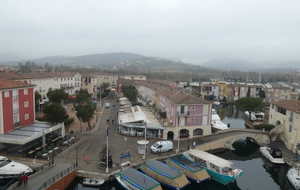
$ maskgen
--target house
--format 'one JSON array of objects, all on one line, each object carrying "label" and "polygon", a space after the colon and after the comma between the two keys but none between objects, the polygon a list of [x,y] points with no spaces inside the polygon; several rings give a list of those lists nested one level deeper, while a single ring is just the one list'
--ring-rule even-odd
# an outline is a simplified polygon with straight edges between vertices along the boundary
[{"label": "house", "polygon": [[270,104],[269,117],[269,123],[275,125],[276,127],[270,132],[271,140],[275,140],[279,135],[279,138],[283,141],[287,148],[295,153],[300,153],[300,149],[299,148],[297,152],[297,147],[300,147],[300,102],[297,100],[280,100],[276,101],[272,101]]}]

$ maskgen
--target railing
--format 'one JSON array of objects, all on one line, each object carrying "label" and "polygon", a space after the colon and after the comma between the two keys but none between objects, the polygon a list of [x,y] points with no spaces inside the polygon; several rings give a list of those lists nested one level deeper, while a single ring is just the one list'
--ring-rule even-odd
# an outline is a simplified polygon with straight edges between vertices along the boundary
[{"label": "railing", "polygon": [[19,127],[20,126],[20,122],[15,122],[14,124],[14,128]]},{"label": "railing", "polygon": [[189,115],[189,111],[184,111],[186,112],[177,112],[177,115]]},{"label": "railing", "polygon": [[65,176],[71,172],[75,170],[76,166],[76,164],[73,164],[73,165],[63,171],[56,175],[51,178],[45,182],[43,184],[38,190],[41,190],[45,189],[51,185],[58,180]]}]

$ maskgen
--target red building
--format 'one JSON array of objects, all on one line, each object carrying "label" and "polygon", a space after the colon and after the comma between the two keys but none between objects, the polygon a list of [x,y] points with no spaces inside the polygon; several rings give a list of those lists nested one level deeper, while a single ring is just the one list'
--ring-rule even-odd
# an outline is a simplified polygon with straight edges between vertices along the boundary
[{"label": "red building", "polygon": [[25,126],[34,123],[35,119],[35,113],[34,90],[34,85],[24,83],[12,80],[6,79],[1,79],[0,82],[0,134],[4,134],[17,128]]}]

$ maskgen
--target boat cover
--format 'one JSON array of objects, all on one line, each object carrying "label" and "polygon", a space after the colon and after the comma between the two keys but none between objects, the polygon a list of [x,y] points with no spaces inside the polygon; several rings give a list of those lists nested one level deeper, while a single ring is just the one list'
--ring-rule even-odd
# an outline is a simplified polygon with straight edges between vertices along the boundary
[{"label": "boat cover", "polygon": [[182,165],[182,167],[186,169],[194,172],[202,170],[204,168],[201,165],[194,162],[186,158],[181,155],[174,155],[176,156],[172,156],[170,159]]},{"label": "boat cover", "polygon": [[178,177],[182,175],[183,173],[182,171],[175,169],[163,163],[156,160],[150,160],[152,161],[148,161],[145,165],[153,170],[159,171],[157,172],[160,173],[166,174],[163,176],[167,176],[166,175],[171,178],[173,179]]},{"label": "boat cover", "polygon": [[188,153],[203,160],[208,161],[210,163],[212,163],[217,166],[221,168],[230,167],[234,164],[233,163],[229,161],[214,155],[201,150],[196,149],[192,149],[187,151]]},{"label": "boat cover", "polygon": [[121,171],[120,174],[127,178],[138,185],[145,189],[151,189],[159,185],[160,185],[160,183],[156,181],[148,176],[147,176],[132,168],[128,168],[128,169]]}]

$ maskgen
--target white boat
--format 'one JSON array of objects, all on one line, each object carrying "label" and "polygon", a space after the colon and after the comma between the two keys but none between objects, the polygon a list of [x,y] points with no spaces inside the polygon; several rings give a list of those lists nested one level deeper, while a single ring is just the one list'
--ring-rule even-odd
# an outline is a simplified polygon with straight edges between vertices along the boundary
[{"label": "white boat", "polygon": [[89,178],[84,178],[82,182],[83,185],[90,186],[98,186],[102,185],[105,181],[103,179]]},{"label": "white boat", "polygon": [[221,103],[219,101],[215,101],[212,103],[216,106],[219,106]]},{"label": "white boat", "polygon": [[264,157],[265,157],[271,162],[275,164],[284,164],[285,162],[284,163],[284,158],[283,158],[281,150],[276,146],[272,145],[270,145],[266,147],[260,147],[260,151]]},{"label": "white boat", "polygon": [[19,173],[24,173],[28,175],[32,173],[33,171],[31,168],[23,164],[16,162],[15,162],[11,160],[6,157],[2,156],[0,156],[0,179],[8,179],[17,177]]},{"label": "white boat", "polygon": [[286,175],[288,179],[295,189],[298,190],[300,189],[300,166],[298,163],[297,166],[290,168]]},{"label": "white boat", "polygon": [[226,185],[236,180],[239,176],[243,175],[244,170],[237,168],[234,167],[232,162],[231,162],[219,157],[204,151],[196,149],[192,149],[183,153],[183,156],[199,164],[205,168],[212,179],[224,185]]},{"label": "white boat", "polygon": [[[262,112],[251,112],[251,120],[263,120],[264,119],[264,115],[266,115]],[[245,116],[248,120],[250,117],[250,115],[248,111],[243,112],[245,113]]]},{"label": "white boat", "polygon": [[228,129],[228,125],[222,122],[221,119],[217,113],[213,108],[212,111],[212,121],[211,119],[212,132],[215,132],[219,130],[223,130]]}]

